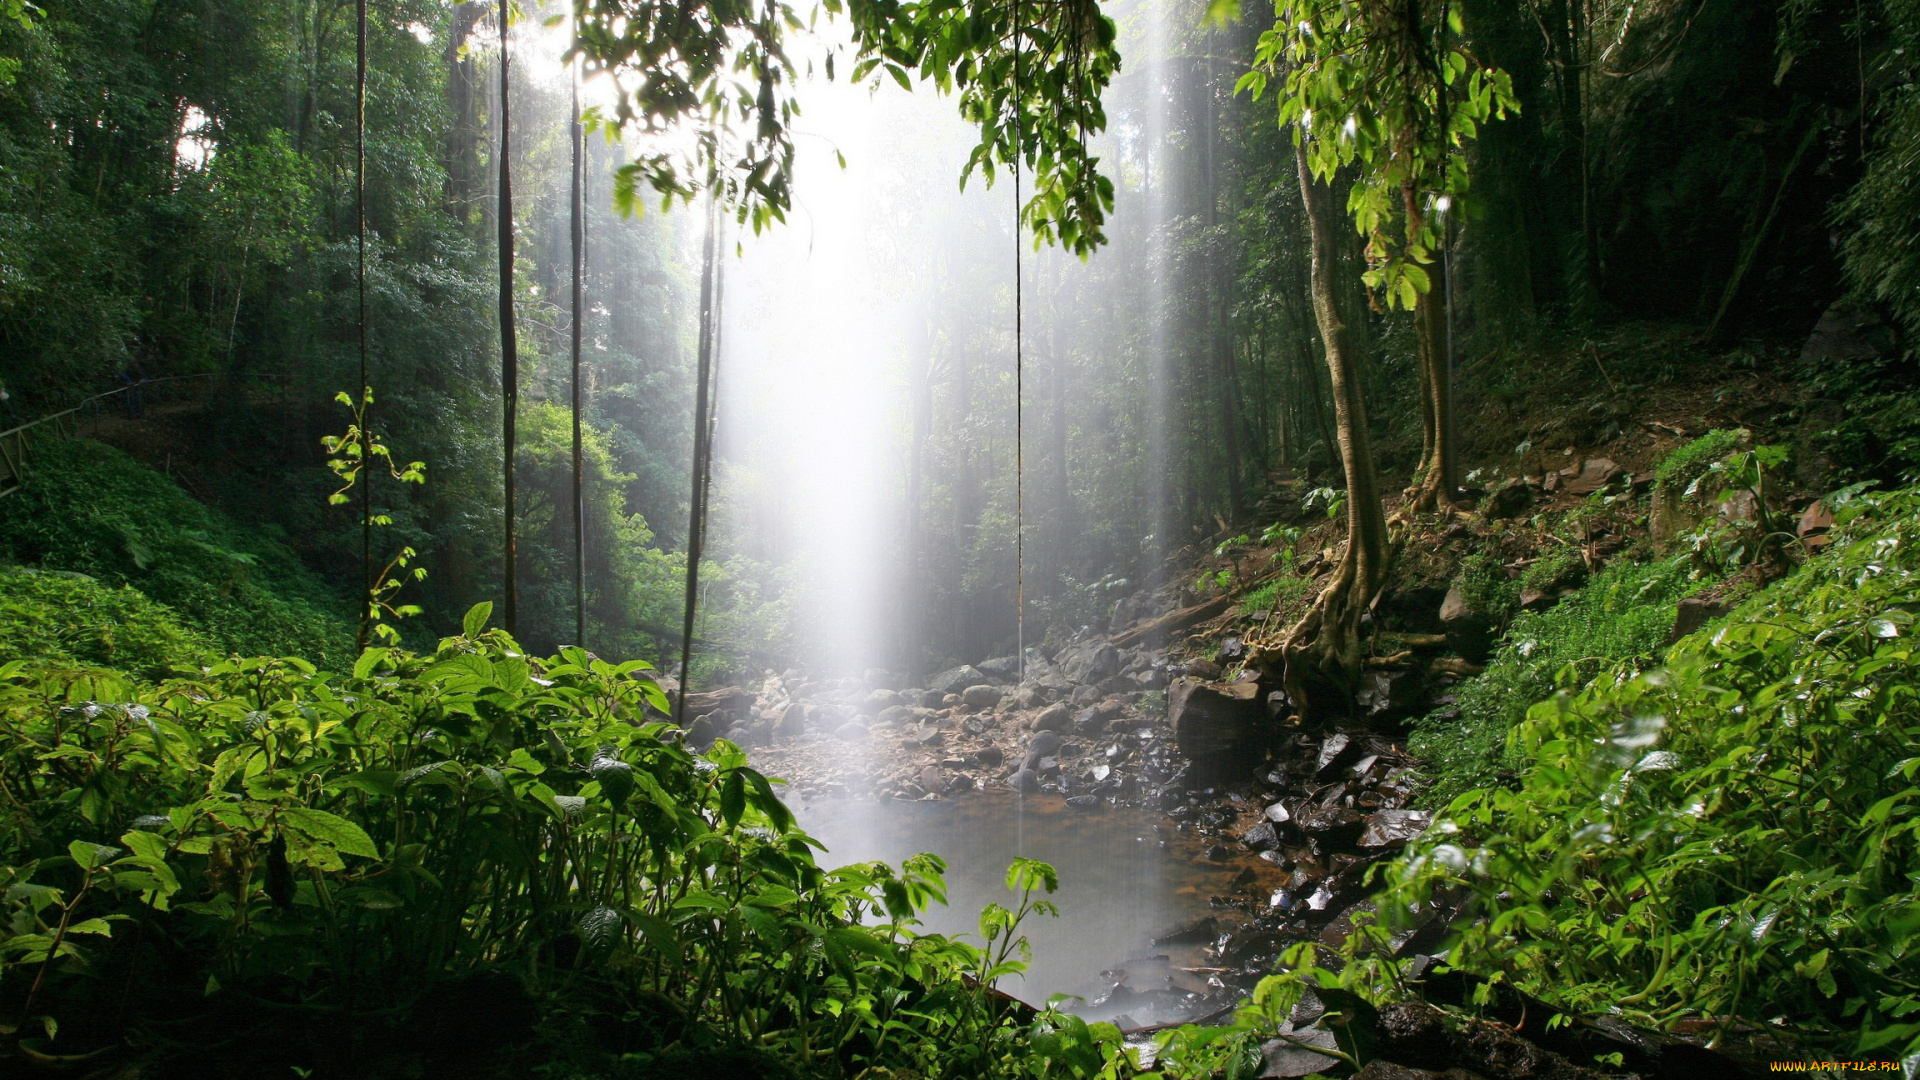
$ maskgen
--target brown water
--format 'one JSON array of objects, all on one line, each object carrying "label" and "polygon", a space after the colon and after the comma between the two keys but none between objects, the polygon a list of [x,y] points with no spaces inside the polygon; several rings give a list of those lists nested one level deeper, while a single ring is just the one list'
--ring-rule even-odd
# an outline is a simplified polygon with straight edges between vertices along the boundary
[{"label": "brown water", "polygon": [[[1019,854],[1054,865],[1060,879],[1057,918],[1035,917],[1022,926],[1034,953],[1026,975],[1003,982],[1000,989],[1037,1005],[1056,993],[1094,998],[1115,982],[1102,972],[1126,971],[1126,986],[1136,991],[1198,985],[1193,976],[1177,969],[1194,961],[1194,949],[1153,945],[1154,938],[1211,913],[1208,897],[1226,894],[1238,867],[1202,861],[1193,842],[1177,838],[1164,815],[1124,809],[1075,810],[1058,798],[986,793],[934,802],[838,801],[795,806],[801,825],[830,849],[819,860],[829,866],[876,860],[897,864],[910,855],[930,851],[948,862],[948,904],[924,915],[925,930],[967,937],[978,945],[977,914],[990,901],[1012,907],[1017,899],[1004,885],[1008,863]],[[1101,1018],[1128,1009],[1124,991],[1109,1009],[1075,1009]],[[1133,1008],[1131,1016],[1142,1023],[1156,1020]]]}]

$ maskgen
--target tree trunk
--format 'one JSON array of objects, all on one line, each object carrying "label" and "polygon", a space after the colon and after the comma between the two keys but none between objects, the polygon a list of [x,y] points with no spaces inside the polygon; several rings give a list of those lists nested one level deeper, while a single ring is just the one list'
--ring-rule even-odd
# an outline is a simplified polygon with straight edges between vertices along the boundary
[{"label": "tree trunk", "polygon": [[[1436,281],[1430,289],[1418,296],[1413,314],[1421,388],[1424,453],[1404,514],[1454,511],[1452,478],[1454,455],[1450,430],[1451,392],[1444,326],[1446,300],[1442,284]],[[1410,185],[1402,189],[1408,236],[1417,235],[1423,226],[1417,190]]]},{"label": "tree trunk", "polygon": [[1336,434],[1346,477],[1348,541],[1334,574],[1307,614],[1289,630],[1280,647],[1284,684],[1297,712],[1305,718],[1327,710],[1332,700],[1344,699],[1349,708],[1362,663],[1361,621],[1386,576],[1388,539],[1358,366],[1358,351],[1338,303],[1335,280],[1339,213],[1328,187],[1314,183],[1303,146],[1296,146],[1296,164],[1312,236],[1311,292],[1317,321],[1323,341],[1334,401]]}]

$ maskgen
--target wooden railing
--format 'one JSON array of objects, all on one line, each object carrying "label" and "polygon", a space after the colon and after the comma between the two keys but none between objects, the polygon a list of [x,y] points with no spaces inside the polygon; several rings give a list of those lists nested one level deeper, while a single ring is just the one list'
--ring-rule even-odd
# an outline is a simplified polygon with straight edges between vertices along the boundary
[{"label": "wooden railing", "polygon": [[137,411],[144,408],[150,394],[164,395],[186,381],[214,378],[216,372],[161,377],[128,384],[87,398],[70,408],[0,432],[0,498],[18,490],[39,450],[48,445],[74,436],[85,416],[100,409],[108,402]]}]

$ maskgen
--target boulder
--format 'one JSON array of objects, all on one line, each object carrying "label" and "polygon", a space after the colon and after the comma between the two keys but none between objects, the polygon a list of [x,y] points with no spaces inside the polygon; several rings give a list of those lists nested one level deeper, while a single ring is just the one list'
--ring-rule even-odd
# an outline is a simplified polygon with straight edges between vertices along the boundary
[{"label": "boulder", "polygon": [[1221,677],[1222,669],[1217,663],[1203,658],[1194,658],[1186,661],[1181,670],[1187,677],[1206,680],[1216,680]]},{"label": "boulder", "polygon": [[806,710],[804,705],[792,703],[777,711],[774,722],[773,733],[780,737],[797,737],[805,731]]},{"label": "boulder", "polygon": [[1608,486],[1621,471],[1618,464],[1607,458],[1596,458],[1583,460],[1578,467],[1560,471],[1564,481],[1563,490],[1572,495],[1581,496],[1594,493]]},{"label": "boulder", "polygon": [[1532,508],[1535,500],[1534,488],[1524,481],[1514,480],[1497,487],[1488,493],[1482,501],[1480,508],[1483,516],[1490,521],[1503,520],[1521,517]]},{"label": "boulder", "polygon": [[1896,335],[1873,311],[1841,302],[1830,307],[1820,319],[1803,347],[1800,359],[1801,364],[1813,364],[1825,361],[1857,361],[1891,354],[1898,346]]},{"label": "boulder", "polygon": [[974,751],[970,756],[973,761],[982,767],[996,767],[1004,763],[1004,754],[998,747],[987,746]]},{"label": "boulder", "polygon": [[1067,653],[1061,666],[1067,679],[1073,683],[1092,684],[1118,675],[1121,665],[1121,656],[1119,650],[1109,643],[1101,641],[1087,644],[1074,648]]},{"label": "boulder", "polygon": [[1037,793],[1040,789],[1040,781],[1038,773],[1031,769],[1022,768],[1009,777],[1009,784],[1016,791],[1024,794],[1029,793]]},{"label": "boulder", "polygon": [[1058,732],[1050,730],[1043,730],[1034,735],[1028,745],[1029,756],[1036,755],[1044,757],[1056,754],[1065,741]]},{"label": "boulder", "polygon": [[706,713],[721,711],[737,716],[751,716],[756,697],[754,692],[738,687],[727,687],[710,691],[697,691],[687,695],[686,714],[696,716]]},{"label": "boulder", "polygon": [[1262,821],[1239,834],[1241,842],[1251,849],[1258,851],[1271,849],[1278,846],[1279,838],[1275,825],[1269,821]]},{"label": "boulder", "polygon": [[1107,717],[1098,708],[1084,708],[1074,715],[1072,722],[1073,729],[1080,734],[1088,736],[1095,736],[1103,732],[1107,724]]},{"label": "boulder", "polygon": [[1202,775],[1220,775],[1244,764],[1245,756],[1256,748],[1267,716],[1257,683],[1216,684],[1185,678],[1174,681],[1167,692],[1169,718],[1177,747]]},{"label": "boulder", "polygon": [[1700,629],[1713,620],[1725,615],[1730,609],[1726,603],[1698,597],[1690,597],[1680,601],[1677,606],[1675,623],[1669,635],[1668,643],[1672,644]]},{"label": "boulder", "polygon": [[1055,703],[1037,714],[1031,723],[1031,729],[1035,731],[1058,732],[1065,731],[1073,722],[1072,711],[1063,703]]},{"label": "boulder", "polygon": [[886,710],[904,705],[906,702],[902,695],[893,690],[885,689],[876,689],[867,696],[864,702],[864,712],[870,715],[882,713]]},{"label": "boulder", "polygon": [[866,727],[856,723],[848,723],[841,726],[834,731],[835,735],[844,741],[853,742],[863,741],[870,737],[870,733]]},{"label": "boulder", "polygon": [[876,718],[876,725],[892,726],[907,722],[912,716],[912,710],[905,705],[893,705],[882,710]]},{"label": "boulder", "polygon": [[938,709],[943,705],[946,694],[942,690],[932,689],[908,691],[906,693],[914,697],[914,703],[924,709]]},{"label": "boulder", "polygon": [[983,683],[967,687],[961,694],[961,703],[972,709],[987,709],[999,704],[1004,694],[998,687]]},{"label": "boulder", "polygon": [[925,792],[936,793],[945,791],[949,784],[949,779],[941,767],[936,765],[928,765],[919,770],[915,777],[915,781]]},{"label": "boulder", "polygon": [[1010,655],[986,660],[978,664],[978,669],[993,679],[1004,682],[1012,682],[1018,680],[1020,673],[1019,657]]},{"label": "boulder", "polygon": [[989,682],[988,676],[979,669],[970,665],[962,665],[933,675],[928,680],[928,687],[944,694],[958,694],[964,692],[968,687]]}]

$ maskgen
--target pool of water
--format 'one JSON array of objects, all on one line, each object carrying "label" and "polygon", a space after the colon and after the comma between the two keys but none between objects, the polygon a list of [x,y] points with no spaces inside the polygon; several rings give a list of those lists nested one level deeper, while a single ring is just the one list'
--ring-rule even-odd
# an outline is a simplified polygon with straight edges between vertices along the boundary
[{"label": "pool of water", "polygon": [[[1067,808],[1061,799],[984,793],[964,798],[926,802],[876,801],[822,802],[794,807],[801,825],[829,848],[819,859],[826,866],[877,860],[896,864],[919,851],[937,854],[947,862],[948,904],[924,915],[925,930],[978,939],[978,912],[991,901],[1011,907],[1017,898],[1004,885],[1009,861],[1021,855],[1054,865],[1061,889],[1050,898],[1060,909],[1056,918],[1035,917],[1022,926],[1034,953],[1026,975],[1001,983],[1003,990],[1036,1005],[1056,993],[1095,998],[1116,981],[1102,972],[1126,971],[1128,987],[1141,991],[1192,982],[1181,973],[1182,949],[1153,945],[1154,938],[1209,914],[1208,897],[1226,893],[1238,866],[1205,862],[1192,842],[1175,836],[1163,815],[1117,809],[1090,811]],[[1075,1009],[1093,1015],[1120,1012],[1124,991],[1109,1009]]]}]

